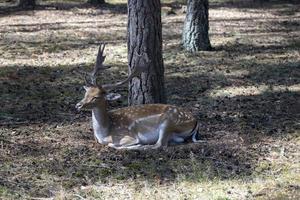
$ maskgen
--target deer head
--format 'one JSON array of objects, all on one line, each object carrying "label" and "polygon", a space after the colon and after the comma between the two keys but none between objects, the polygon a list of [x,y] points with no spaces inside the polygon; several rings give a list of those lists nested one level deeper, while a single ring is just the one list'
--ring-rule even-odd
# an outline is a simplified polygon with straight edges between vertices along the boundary
[{"label": "deer head", "polygon": [[[119,99],[121,96],[121,94],[109,92],[116,88],[128,82],[133,78],[140,75],[144,70],[145,72],[147,68],[144,64],[134,69],[126,79],[112,84],[107,84],[101,85],[97,83],[97,75],[99,72],[108,68],[103,65],[103,63],[105,60],[106,56],[103,55],[105,47],[105,44],[101,44],[99,48],[95,66],[92,72],[88,73],[85,72],[85,80],[86,84],[84,87],[85,91],[85,95],[83,99],[78,103],[76,104],[76,108],[79,110],[84,108],[87,109],[91,109],[97,105],[105,105],[106,101],[110,101]],[[146,56],[146,62],[149,62],[148,56]]]},{"label": "deer head", "polygon": [[116,93],[109,93],[104,89],[100,86],[84,86],[85,91],[85,95],[83,99],[78,103],[77,102],[76,107],[78,110],[85,109],[91,109],[98,105],[103,105],[107,102],[105,101],[111,101],[119,99],[121,96],[120,94]]}]

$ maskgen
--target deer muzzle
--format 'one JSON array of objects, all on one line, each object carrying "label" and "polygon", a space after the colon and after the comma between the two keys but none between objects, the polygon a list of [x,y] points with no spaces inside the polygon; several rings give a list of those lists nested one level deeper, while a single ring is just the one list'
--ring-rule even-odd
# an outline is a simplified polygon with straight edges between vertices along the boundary
[{"label": "deer muzzle", "polygon": [[83,105],[83,104],[84,103],[80,102],[76,104],[75,108],[79,111],[82,109]]}]

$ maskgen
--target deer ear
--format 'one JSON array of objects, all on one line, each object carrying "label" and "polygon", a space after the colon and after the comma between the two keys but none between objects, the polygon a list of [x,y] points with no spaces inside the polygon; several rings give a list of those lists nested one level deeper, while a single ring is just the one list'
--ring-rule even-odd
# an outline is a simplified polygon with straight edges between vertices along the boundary
[{"label": "deer ear", "polygon": [[108,93],[105,97],[105,99],[109,101],[113,101],[118,99],[122,96],[120,94],[116,93]]}]

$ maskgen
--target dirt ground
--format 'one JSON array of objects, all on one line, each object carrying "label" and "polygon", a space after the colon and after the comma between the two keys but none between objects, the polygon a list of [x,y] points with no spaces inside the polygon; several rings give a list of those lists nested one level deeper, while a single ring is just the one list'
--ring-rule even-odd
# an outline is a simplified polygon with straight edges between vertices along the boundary
[{"label": "dirt ground", "polygon": [[[74,72],[78,69],[89,70],[94,64],[99,42],[108,42],[106,64],[112,66],[98,78],[105,83],[118,80],[127,76],[126,22],[126,1],[107,1],[110,3],[100,7],[92,7],[80,4],[57,4],[50,6],[38,6],[35,11],[23,11],[15,9],[0,9],[0,195],[0,199],[216,199],[300,199],[300,136],[300,5],[290,1],[272,1],[263,4],[246,1],[212,1],[210,9],[210,37],[214,51],[191,54],[184,51],[180,45],[181,33],[184,17],[184,8],[180,2],[164,1],[162,10],[164,61],[168,103],[189,108],[201,122],[202,143],[176,146],[163,150],[138,152],[134,151],[118,151],[96,143],[91,130],[91,115],[89,111],[77,112],[73,106],[83,97],[83,79]],[[127,105],[127,90],[126,86],[117,90],[123,95],[122,99],[110,105],[111,109]]]}]

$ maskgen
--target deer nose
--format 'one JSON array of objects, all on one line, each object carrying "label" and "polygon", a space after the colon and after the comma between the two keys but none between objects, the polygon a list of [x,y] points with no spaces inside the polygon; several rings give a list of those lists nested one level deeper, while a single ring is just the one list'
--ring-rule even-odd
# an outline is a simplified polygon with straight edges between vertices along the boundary
[{"label": "deer nose", "polygon": [[79,111],[80,111],[83,106],[84,105],[80,102],[76,104],[75,108]]}]

